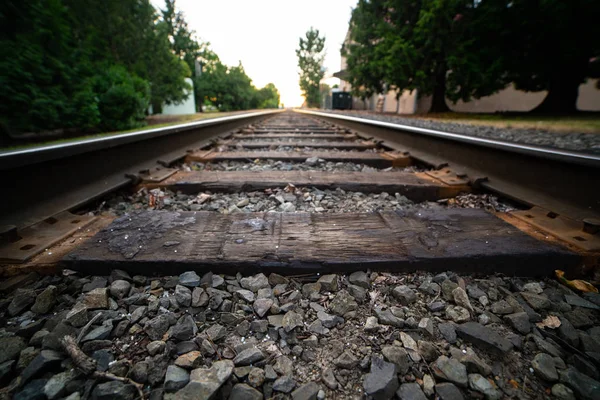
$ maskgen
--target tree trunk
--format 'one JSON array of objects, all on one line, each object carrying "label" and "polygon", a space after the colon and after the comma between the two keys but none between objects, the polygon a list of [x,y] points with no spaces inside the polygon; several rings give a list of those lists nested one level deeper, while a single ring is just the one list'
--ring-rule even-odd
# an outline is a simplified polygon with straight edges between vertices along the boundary
[{"label": "tree trunk", "polygon": [[434,112],[438,113],[443,112],[449,112],[450,110],[446,103],[445,99],[446,81],[446,70],[445,65],[443,68],[439,68],[438,72],[436,73],[432,98],[431,106],[429,112]]},{"label": "tree trunk", "polygon": [[577,76],[576,71],[564,71],[564,74],[557,74],[552,77],[549,85],[548,92],[542,103],[532,110],[533,113],[556,114],[565,114],[578,112],[576,106],[579,87],[581,80],[579,76]]}]

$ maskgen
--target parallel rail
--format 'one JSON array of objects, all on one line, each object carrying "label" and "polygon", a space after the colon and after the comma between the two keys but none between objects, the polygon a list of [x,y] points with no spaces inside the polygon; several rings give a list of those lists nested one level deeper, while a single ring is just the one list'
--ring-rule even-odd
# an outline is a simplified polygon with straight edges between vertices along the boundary
[{"label": "parallel rail", "polygon": [[600,156],[597,155],[488,139],[361,118],[306,110],[295,110],[303,114],[314,116],[356,131],[367,133],[377,139],[385,141],[386,145],[400,151],[408,151],[412,157],[435,166],[449,165],[452,169],[468,175],[472,182],[482,187],[531,206],[536,205],[579,221],[588,218],[598,219],[600,215]]}]

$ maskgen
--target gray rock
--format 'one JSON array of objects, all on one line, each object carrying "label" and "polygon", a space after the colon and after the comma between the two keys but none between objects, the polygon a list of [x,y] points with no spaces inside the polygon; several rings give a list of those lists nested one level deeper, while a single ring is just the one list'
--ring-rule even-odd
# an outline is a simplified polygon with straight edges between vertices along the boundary
[{"label": "gray rock", "polygon": [[63,338],[66,335],[70,335],[76,337],[78,333],[78,330],[64,322],[61,322],[56,325],[52,331],[43,338],[42,343],[42,347],[46,349],[50,349],[62,351],[62,347],[59,342],[59,339]]},{"label": "gray rock", "polygon": [[316,382],[312,381],[301,386],[295,390],[291,394],[293,400],[316,400],[319,392],[321,390],[319,385]]},{"label": "gray rock", "polygon": [[504,316],[504,321],[508,323],[511,327],[517,331],[522,334],[528,334],[531,330],[531,325],[529,321],[529,317],[526,312],[517,312],[519,313],[509,314]]},{"label": "gray rock", "polygon": [[22,382],[25,383],[32,379],[45,373],[51,370],[59,365],[63,358],[61,354],[53,350],[42,350],[38,356],[30,362],[28,366],[22,371],[21,376]]},{"label": "gray rock", "polygon": [[150,366],[148,362],[144,361],[140,361],[135,364],[129,373],[130,377],[135,381],[141,383],[146,383],[148,379],[148,375]]},{"label": "gray rock", "polygon": [[440,383],[435,385],[435,390],[440,400],[463,400],[464,398],[461,392],[454,384],[445,382],[446,383]]},{"label": "gray rock", "polygon": [[165,390],[169,392],[177,391],[187,385],[190,379],[190,373],[183,368],[179,367],[175,365],[168,365],[165,377],[164,386]]},{"label": "gray rock", "polygon": [[244,288],[256,292],[262,288],[269,288],[269,283],[268,278],[263,274],[262,273],[249,277],[242,278],[240,281],[240,285]]},{"label": "gray rock", "polygon": [[[36,379],[24,385],[20,391],[15,394],[12,398],[12,400],[45,400],[46,398],[43,392],[44,387],[47,381],[44,379]],[[7,396],[6,398],[11,398]]]},{"label": "gray rock", "polygon": [[318,281],[321,285],[321,289],[325,291],[331,291],[329,292],[337,291],[338,289],[338,276],[335,274],[327,274],[329,275],[324,275],[320,277]]},{"label": "gray rock", "polygon": [[256,332],[262,333],[266,333],[268,329],[268,324],[270,323],[266,320],[253,320],[250,325],[250,327],[251,331]]},{"label": "gray rock", "polygon": [[284,375],[276,379],[273,384],[273,390],[285,393],[289,393],[293,390],[296,385],[296,383],[292,378],[292,377],[288,375]]},{"label": "gray rock", "polygon": [[108,381],[97,385],[92,392],[92,400],[133,400],[137,395],[137,391],[133,385],[125,384],[121,382],[117,381]]},{"label": "gray rock", "polygon": [[426,397],[418,383],[412,382],[414,383],[406,383],[402,384],[396,393],[397,397],[402,400],[427,400],[427,397]]},{"label": "gray rock", "polygon": [[164,351],[166,344],[165,342],[160,340],[156,340],[149,343],[146,347],[147,350],[151,357]]},{"label": "gray rock", "polygon": [[572,306],[582,307],[596,310],[600,310],[600,306],[587,300],[575,295],[565,295],[564,297],[567,303]]},{"label": "gray rock", "polygon": [[0,338],[0,364],[10,360],[16,360],[19,355],[21,351],[27,347],[25,342],[22,338],[17,336],[9,337]]},{"label": "gray rock", "polygon": [[487,296],[485,292],[478,286],[474,284],[472,285],[468,285],[466,289],[469,296],[470,297],[474,299],[478,299],[483,296]]},{"label": "gray rock", "polygon": [[435,345],[430,342],[419,340],[418,343],[418,352],[428,363],[434,361],[440,355]]},{"label": "gray rock", "polygon": [[436,313],[434,312],[439,312],[444,310],[446,307],[446,303],[442,301],[437,301],[432,303],[428,306],[430,311]]},{"label": "gray rock", "polygon": [[28,309],[36,300],[35,292],[32,290],[18,289],[15,293],[13,298],[11,302],[8,307],[8,311],[10,316],[15,316],[20,314]]},{"label": "gray rock", "polygon": [[233,359],[233,363],[237,366],[247,366],[264,359],[264,355],[261,350],[255,347],[250,348],[246,349],[241,352]]},{"label": "gray rock", "polygon": [[162,314],[146,322],[144,329],[147,334],[151,340],[161,340],[169,328],[170,324],[169,323],[169,318],[166,314]]},{"label": "gray rock", "polygon": [[109,290],[110,294],[115,298],[120,299],[122,299],[128,295],[131,287],[131,283],[125,280],[116,280],[111,283]]},{"label": "gray rock", "polygon": [[170,336],[180,341],[189,340],[197,334],[197,327],[194,320],[191,315],[183,315],[178,321],[172,328]]},{"label": "gray rock", "polygon": [[0,363],[0,382],[3,382],[8,381],[13,369],[13,367],[18,363],[14,360],[10,360],[8,361],[3,362],[5,363]]},{"label": "gray rock", "polygon": [[200,284],[200,277],[193,271],[189,271],[182,273],[179,277],[179,284],[188,287],[198,287]]},{"label": "gray rock", "polygon": [[254,292],[251,291],[246,289],[240,289],[235,291],[242,299],[249,303],[251,303],[255,300],[255,296]]},{"label": "gray rock", "polygon": [[502,315],[509,314],[513,313],[513,308],[509,303],[504,300],[499,300],[499,301],[492,303],[490,307],[491,311],[495,314]]},{"label": "gray rock", "polygon": [[350,274],[348,278],[350,283],[366,289],[370,289],[370,280],[366,272],[362,271],[357,271]]},{"label": "gray rock", "polygon": [[348,291],[357,302],[362,304],[364,301],[367,295],[367,290],[359,286],[350,284],[348,286]]},{"label": "gray rock", "polygon": [[288,357],[284,356],[281,356],[277,358],[275,363],[273,367],[274,371],[281,375],[292,375],[294,367],[293,363]]},{"label": "gray rock", "polygon": [[382,310],[381,308],[375,308],[374,311],[378,319],[379,323],[385,325],[389,325],[400,328],[404,328],[404,320],[395,316],[389,309]]},{"label": "gray rock", "polygon": [[457,337],[456,332],[455,325],[451,323],[440,323],[439,325],[438,323],[438,328],[445,340],[452,344],[456,342]]},{"label": "gray rock", "polygon": [[345,314],[358,308],[358,304],[350,294],[346,290],[342,289],[337,293],[332,301],[331,301],[329,309],[332,313],[342,317]]},{"label": "gray rock", "polygon": [[403,375],[407,373],[410,366],[407,351],[399,346],[386,346],[382,348],[381,352],[385,359],[395,365],[397,369],[397,373]]},{"label": "gray rock", "polygon": [[265,380],[265,372],[263,369],[254,367],[256,368],[251,369],[249,374],[248,375],[248,383],[253,387],[257,388],[262,387],[263,384]]},{"label": "gray rock", "polygon": [[441,290],[441,287],[436,283],[428,279],[427,279],[418,287],[419,291],[420,291],[433,296],[437,295]]},{"label": "gray rock", "polygon": [[89,309],[104,309],[108,308],[108,293],[106,288],[97,288],[92,290],[85,294],[83,301],[84,305]]},{"label": "gray rock", "polygon": [[559,317],[561,324],[557,329],[559,337],[566,341],[569,344],[577,348],[579,344],[579,336],[577,331],[574,327],[569,320],[563,317]]},{"label": "gray rock", "polygon": [[457,305],[462,307],[466,309],[472,314],[474,311],[467,294],[464,289],[460,288],[462,287],[456,287],[452,292],[452,294],[454,301]]},{"label": "gray rock", "polygon": [[175,394],[175,398],[184,400],[211,399],[215,396],[220,387],[229,379],[233,371],[234,365],[232,361],[228,360],[214,362],[210,369],[204,368],[194,369],[190,375],[190,382],[182,389]]},{"label": "gray rock", "polygon": [[177,285],[175,289],[175,298],[178,304],[182,306],[183,307],[188,307],[191,305],[192,299],[192,291],[188,288],[185,286],[181,285]]},{"label": "gray rock", "polygon": [[468,347],[464,350],[453,347],[450,350],[450,352],[452,357],[466,366],[468,372],[473,373],[478,373],[484,376],[489,376],[492,372],[492,368],[475,353],[472,349]]},{"label": "gray rock", "polygon": [[307,283],[302,286],[302,295],[307,298],[312,298],[311,296],[319,294],[321,289],[321,285],[318,281],[313,283]]},{"label": "gray rock", "polygon": [[303,322],[302,317],[300,314],[296,313],[293,311],[288,311],[284,316],[282,320],[282,327],[286,330],[284,331],[289,332],[293,330],[298,327],[302,327],[303,326]]},{"label": "gray rock", "polygon": [[538,353],[534,358],[531,363],[536,375],[545,380],[550,382],[554,382],[558,380],[558,373],[556,369],[555,364],[553,357],[545,353]]},{"label": "gray rock", "polygon": [[484,394],[487,399],[492,400],[496,400],[502,398],[502,393],[496,388],[485,378],[479,374],[470,374],[468,377],[469,382],[469,386],[471,389]]},{"label": "gray rock", "polygon": [[317,312],[317,318],[321,321],[322,325],[327,328],[332,328],[339,324],[344,322],[344,319],[338,316],[332,315],[322,311]]},{"label": "gray rock", "polygon": [[49,313],[54,306],[56,302],[58,294],[58,290],[56,286],[48,285],[37,297],[35,303],[31,308],[31,311],[37,314],[44,314]]},{"label": "gray rock", "polygon": [[195,287],[192,292],[192,299],[191,303],[192,307],[204,307],[208,304],[209,300],[209,296],[207,292],[202,288],[198,287]]},{"label": "gray rock", "polygon": [[460,286],[457,284],[449,279],[447,279],[441,283],[442,296],[446,301],[450,301],[454,299],[452,294],[453,290]]},{"label": "gray rock", "polygon": [[322,370],[321,378],[322,382],[330,389],[332,390],[336,390],[338,386],[338,383],[331,368],[326,368]]},{"label": "gray rock", "polygon": [[552,386],[551,392],[553,396],[560,400],[575,400],[576,398],[572,390],[563,384],[559,383],[556,384]]},{"label": "gray rock", "polygon": [[571,367],[558,373],[560,382],[569,386],[576,394],[577,398],[589,400],[600,399],[600,382],[597,381],[579,372]]},{"label": "gray rock", "polygon": [[535,310],[542,310],[547,309],[551,307],[551,303],[549,299],[544,295],[542,295],[525,291],[520,294],[528,304]]},{"label": "gray rock", "polygon": [[446,314],[446,317],[452,320],[457,323],[466,322],[470,320],[470,315],[469,311],[465,308],[461,306],[456,306],[448,305],[445,310]]},{"label": "gray rock", "polygon": [[257,315],[261,318],[265,315],[267,314],[274,302],[272,299],[265,298],[261,298],[254,301],[253,308]]},{"label": "gray rock", "polygon": [[468,379],[466,367],[458,361],[442,355],[431,366],[434,375],[443,380],[449,381],[463,387],[467,387]]},{"label": "gray rock", "polygon": [[112,321],[108,320],[103,323],[102,325],[93,329],[86,335],[85,335],[81,341],[84,342],[96,340],[103,340],[109,338],[111,332],[113,328]]},{"label": "gray rock", "polygon": [[417,300],[416,293],[406,285],[402,285],[394,288],[392,294],[401,304],[406,306],[409,305]]},{"label": "gray rock", "polygon": [[423,318],[419,321],[418,328],[419,330],[430,337],[434,337],[434,329],[433,320],[429,318]]},{"label": "gray rock", "polygon": [[44,387],[44,394],[51,400],[56,399],[63,396],[65,392],[67,384],[73,379],[73,373],[70,371],[66,371],[54,375],[48,380]]},{"label": "gray rock", "polygon": [[475,345],[502,355],[511,350],[513,346],[511,342],[505,338],[501,336],[495,331],[490,328],[475,322],[468,322],[457,326],[456,327],[456,331],[459,336]]},{"label": "gray rock", "polygon": [[219,324],[216,324],[209,327],[209,328],[204,331],[214,343],[222,339],[227,335],[227,331],[225,327]]},{"label": "gray rock", "polygon": [[231,400],[263,400],[263,395],[261,392],[246,384],[238,383],[232,389],[228,399]]},{"label": "gray rock", "polygon": [[99,276],[95,276],[93,277],[92,277],[90,282],[84,284],[82,288],[82,292],[88,292],[98,288],[105,288],[108,282],[106,278],[104,277]]},{"label": "gray rock", "polygon": [[393,397],[399,386],[396,369],[396,366],[392,363],[385,362],[381,357],[373,357],[371,361],[371,368],[369,373],[365,377],[363,384],[365,394],[376,400],[387,400]]},{"label": "gray rock", "polygon": [[359,362],[359,361],[349,350],[345,350],[340,356],[336,358],[333,362],[337,367],[347,369],[351,369],[357,366]]}]

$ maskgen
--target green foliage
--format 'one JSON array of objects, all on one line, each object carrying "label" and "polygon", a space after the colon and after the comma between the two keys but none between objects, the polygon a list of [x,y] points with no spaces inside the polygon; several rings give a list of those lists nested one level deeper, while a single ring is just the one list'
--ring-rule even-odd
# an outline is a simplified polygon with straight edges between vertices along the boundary
[{"label": "green foliage", "polygon": [[341,50],[346,54],[351,83],[355,94],[364,98],[388,89],[396,89],[399,96],[403,90],[418,89],[421,94],[433,95],[432,110],[443,111],[447,108],[444,99],[448,98],[453,101],[470,99],[490,95],[506,86],[507,81],[502,69],[502,50],[499,45],[502,31],[501,20],[496,19],[501,11],[496,0],[484,0],[476,3],[471,0],[360,0],[352,15],[351,24],[351,42]]},{"label": "green foliage", "polygon": [[319,85],[320,81],[323,77],[325,72],[323,68],[325,38],[319,36],[319,31],[311,27],[306,33],[306,38],[301,37],[299,40],[299,46],[296,52],[298,59],[298,65],[300,69],[300,87],[303,92],[308,107],[320,107],[320,98]]},{"label": "green foliage", "polygon": [[194,84],[197,95],[201,95],[208,104],[213,106],[222,111],[231,111],[255,108],[276,108],[279,103],[279,94],[277,89],[272,83],[268,84],[261,90],[257,90],[252,84],[251,79],[247,76],[241,63],[235,67],[228,67],[219,61],[216,61],[207,66],[200,77],[195,78]]},{"label": "green foliage", "polygon": [[493,94],[513,81],[519,89],[530,91],[550,90],[540,109],[548,111],[574,111],[578,87],[586,78],[600,75],[594,61],[600,54],[600,41],[590,39],[600,36],[600,26],[593,17],[600,14],[600,2],[592,0],[563,1],[557,0],[360,0],[353,11],[350,25],[351,41],[341,50],[347,57],[349,80],[353,87],[354,94],[364,98],[388,89],[396,89],[399,96],[403,90],[419,89],[420,94],[433,95],[432,111],[444,111],[447,107],[443,99],[466,101]]},{"label": "green foliage", "polygon": [[[241,65],[229,68],[220,63],[217,55],[210,50],[208,43],[199,42],[188,26],[182,13],[176,10],[175,0],[166,0],[166,8],[159,13],[148,0],[5,0],[0,5],[0,22],[4,28],[0,37],[0,50],[4,56],[0,62],[0,130],[13,136],[23,132],[87,130],[91,131],[128,129],[142,125],[150,103],[154,112],[159,112],[164,104],[178,103],[186,99],[190,87],[184,79],[191,76],[196,84],[195,94],[201,105],[206,96],[214,97],[222,110],[235,110],[259,107],[270,107],[277,103],[274,86],[260,93],[252,84]],[[208,73],[199,77],[193,76],[196,59],[200,59]]]},{"label": "green foliage", "polygon": [[98,98],[98,108],[100,115],[102,129],[108,131],[124,130],[133,127],[139,126],[143,123],[150,96],[150,89],[148,83],[144,80],[136,76],[129,74],[125,68],[121,66],[112,66],[106,70],[103,74],[96,77],[94,81],[94,85]]}]

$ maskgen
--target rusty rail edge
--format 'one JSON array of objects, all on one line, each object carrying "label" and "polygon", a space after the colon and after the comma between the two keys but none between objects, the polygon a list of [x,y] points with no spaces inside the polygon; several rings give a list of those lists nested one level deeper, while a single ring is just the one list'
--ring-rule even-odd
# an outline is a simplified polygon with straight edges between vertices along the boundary
[{"label": "rusty rail edge", "polygon": [[151,128],[135,132],[115,134],[98,138],[83,139],[70,142],[51,145],[44,145],[18,150],[0,151],[0,170],[8,169],[41,162],[109,148],[135,142],[142,141],[158,137],[230,122],[243,120],[259,116],[264,116],[283,111],[284,110],[272,110],[268,111],[256,112],[225,117],[221,117],[158,128]]},{"label": "rusty rail edge", "polygon": [[536,205],[576,220],[600,217],[600,156],[596,155],[480,138],[452,133],[335,114],[295,109],[299,113],[320,118],[352,130],[363,136],[384,140],[384,145],[398,151],[407,151],[415,159],[433,166],[448,166],[453,170],[466,174],[472,183],[524,204],[532,206]]},{"label": "rusty rail edge", "polygon": [[72,210],[132,183],[141,171],[167,165],[185,157],[188,151],[210,145],[211,141],[217,137],[281,111],[275,110],[213,119],[142,131],[112,137],[84,140],[77,142],[4,153],[0,154],[0,167],[6,191],[0,211],[0,228],[14,226],[20,229],[34,224],[62,211]]},{"label": "rusty rail edge", "polygon": [[494,148],[500,150],[514,152],[531,156],[551,159],[565,162],[600,168],[600,155],[583,152],[578,152],[548,147],[531,145],[493,139],[489,139],[467,135],[393,123],[364,118],[299,109],[293,110],[300,113],[348,121],[390,129],[414,133],[476,145]]}]

